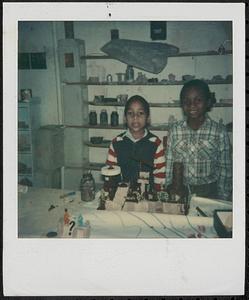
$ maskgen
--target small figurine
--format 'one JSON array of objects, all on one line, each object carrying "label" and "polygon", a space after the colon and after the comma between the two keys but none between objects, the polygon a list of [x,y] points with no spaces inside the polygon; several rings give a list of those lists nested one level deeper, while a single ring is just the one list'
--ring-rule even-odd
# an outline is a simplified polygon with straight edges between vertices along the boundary
[{"label": "small figurine", "polygon": [[222,126],[223,124],[223,118],[220,118],[219,121],[219,125]]},{"label": "small figurine", "polygon": [[67,208],[65,208],[64,217],[64,224],[67,225],[69,224],[70,220],[70,214],[68,212]]},{"label": "small figurine", "polygon": [[80,214],[78,218],[78,225],[79,227],[83,227],[84,225],[83,218],[84,217]]},{"label": "small figurine", "polygon": [[158,192],[157,191],[157,196],[159,200],[159,201],[164,202],[168,202],[169,200],[169,196],[167,192],[163,190]]},{"label": "small figurine", "polygon": [[175,74],[170,73],[168,76],[168,78],[170,82],[174,82],[176,78]]},{"label": "small figurine", "polygon": [[221,44],[218,49],[218,53],[221,55],[225,54],[226,49],[225,48],[223,44]]},{"label": "small figurine", "polygon": [[145,194],[143,193],[147,192],[146,189],[146,185],[150,184],[149,183],[149,172],[139,172],[139,177],[137,181],[139,184],[140,182],[141,190],[141,194]]},{"label": "small figurine", "polygon": [[173,124],[176,120],[177,119],[173,116],[175,115],[170,115],[168,119],[168,123],[171,124]]}]

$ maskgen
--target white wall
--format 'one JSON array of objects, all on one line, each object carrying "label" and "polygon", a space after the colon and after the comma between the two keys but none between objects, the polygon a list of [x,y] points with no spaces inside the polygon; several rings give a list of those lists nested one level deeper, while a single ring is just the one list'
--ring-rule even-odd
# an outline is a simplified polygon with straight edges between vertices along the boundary
[{"label": "white wall", "polygon": [[33,97],[41,97],[41,125],[50,124],[59,124],[59,119],[60,107],[58,104],[60,93],[58,92],[56,64],[55,47],[53,32],[53,22],[37,21],[31,22],[19,22],[19,29],[18,52],[46,52],[47,65],[47,69],[37,70],[18,70],[18,93],[22,89],[31,88]]}]

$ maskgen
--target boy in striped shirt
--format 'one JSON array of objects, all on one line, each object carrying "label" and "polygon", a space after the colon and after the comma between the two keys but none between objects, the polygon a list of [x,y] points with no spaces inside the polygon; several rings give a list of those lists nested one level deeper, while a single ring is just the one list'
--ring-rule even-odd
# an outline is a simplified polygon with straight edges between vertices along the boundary
[{"label": "boy in striped shirt", "polygon": [[161,190],[165,183],[165,151],[161,140],[147,129],[150,121],[150,110],[148,102],[142,97],[138,95],[130,97],[125,106],[124,115],[124,120],[127,128],[128,129],[113,139],[109,149],[106,163],[109,165],[119,165],[121,168],[122,177],[123,181],[128,182],[132,184],[136,184],[139,177],[139,172],[149,172],[149,179],[150,187],[157,191]]}]

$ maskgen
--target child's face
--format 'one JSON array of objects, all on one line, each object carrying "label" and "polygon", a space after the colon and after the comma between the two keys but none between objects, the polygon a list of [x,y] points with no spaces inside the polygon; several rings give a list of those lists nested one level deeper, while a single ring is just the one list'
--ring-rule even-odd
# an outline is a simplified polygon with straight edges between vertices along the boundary
[{"label": "child's face", "polygon": [[146,126],[148,120],[148,116],[146,114],[142,105],[139,101],[134,101],[130,106],[127,111],[125,118],[127,125],[132,135],[139,136],[137,135],[142,134],[144,133],[144,129]]},{"label": "child's face", "polygon": [[197,88],[194,87],[190,87],[192,88],[187,89],[183,97],[182,106],[184,112],[188,119],[194,119],[198,120],[202,119],[207,111],[207,100],[201,90]]}]

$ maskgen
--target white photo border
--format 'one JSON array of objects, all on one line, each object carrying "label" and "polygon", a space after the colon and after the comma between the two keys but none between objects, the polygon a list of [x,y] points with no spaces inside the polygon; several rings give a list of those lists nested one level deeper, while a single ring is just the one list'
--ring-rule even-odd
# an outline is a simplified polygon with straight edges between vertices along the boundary
[{"label": "white photo border", "polygon": [[[245,249],[245,108],[245,3],[131,3],[111,2],[81,3],[73,2],[19,3],[3,3],[3,149],[3,283],[5,296],[55,296],[130,295],[162,295],[240,295],[244,293]],[[17,191],[15,187],[17,170],[16,145],[17,112],[16,108],[17,90],[17,60],[18,22],[24,21],[39,20],[57,21],[134,20],[146,20],[233,21],[233,27],[233,151],[233,191],[234,233],[232,239],[173,239],[143,240],[95,239],[78,240],[42,239],[17,239]]]}]

